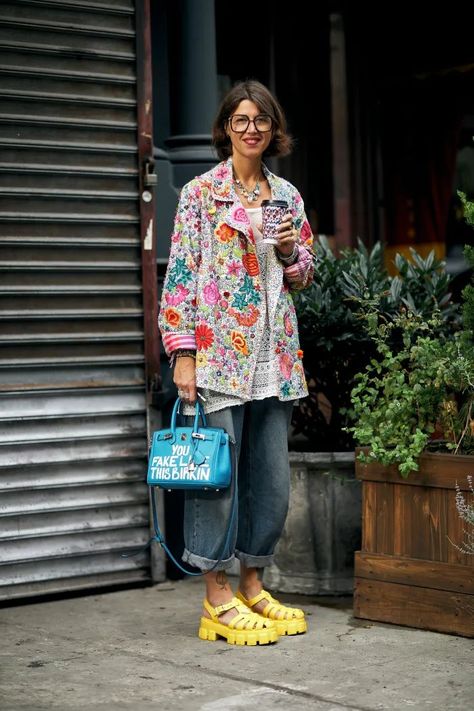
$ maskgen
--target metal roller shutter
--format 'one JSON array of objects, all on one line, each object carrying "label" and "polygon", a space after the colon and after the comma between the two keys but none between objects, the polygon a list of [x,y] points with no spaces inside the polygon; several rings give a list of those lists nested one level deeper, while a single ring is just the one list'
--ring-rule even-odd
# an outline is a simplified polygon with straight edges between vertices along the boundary
[{"label": "metal roller shutter", "polygon": [[121,550],[143,544],[148,538],[148,507],[144,473],[146,450],[146,420],[139,210],[138,193],[135,4],[132,0],[18,0],[1,3],[0,10],[0,430],[0,599],[141,580],[149,576],[149,556],[120,557]]}]

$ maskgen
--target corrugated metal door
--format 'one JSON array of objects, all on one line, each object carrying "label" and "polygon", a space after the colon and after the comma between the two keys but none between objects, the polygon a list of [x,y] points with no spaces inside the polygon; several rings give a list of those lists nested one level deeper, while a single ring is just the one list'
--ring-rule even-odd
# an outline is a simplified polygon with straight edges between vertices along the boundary
[{"label": "corrugated metal door", "polygon": [[0,249],[0,390],[0,599],[139,580],[149,577],[149,556],[122,558],[119,552],[148,539],[148,508],[144,472],[146,452],[146,419],[138,184],[135,15],[134,0],[17,0],[0,4]]}]

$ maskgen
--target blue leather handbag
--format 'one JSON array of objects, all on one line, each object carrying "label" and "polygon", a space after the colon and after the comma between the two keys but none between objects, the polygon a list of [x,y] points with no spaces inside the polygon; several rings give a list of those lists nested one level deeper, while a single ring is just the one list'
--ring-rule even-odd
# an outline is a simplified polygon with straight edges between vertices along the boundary
[{"label": "blue leather handbag", "polygon": [[[166,489],[211,490],[218,491],[229,487],[232,481],[232,473],[237,471],[235,461],[235,443],[224,428],[208,427],[202,406],[196,401],[193,427],[177,426],[176,422],[181,401],[178,397],[173,408],[170,428],[157,431],[153,434],[150,448],[147,481],[150,488],[153,518],[154,534],[148,545],[154,540],[158,542],[178,568],[189,575],[200,576],[206,574],[192,572],[184,568],[176,559],[168,547],[159,528],[155,492],[157,486]],[[238,497],[236,475],[234,477],[230,515],[219,560],[206,573],[214,570],[222,560],[225,553],[229,554],[229,546],[236,517]],[[202,426],[198,423],[201,418]]]},{"label": "blue leather handbag", "polygon": [[[170,489],[212,489],[216,490],[227,488],[231,481],[232,472],[231,441],[228,433],[222,428],[207,427],[205,415],[200,403],[196,401],[194,423],[192,427],[177,426],[176,422],[181,400],[178,397],[173,408],[170,428],[157,431],[153,434],[150,448],[147,479],[148,485]],[[198,426],[200,418],[204,426]]]}]

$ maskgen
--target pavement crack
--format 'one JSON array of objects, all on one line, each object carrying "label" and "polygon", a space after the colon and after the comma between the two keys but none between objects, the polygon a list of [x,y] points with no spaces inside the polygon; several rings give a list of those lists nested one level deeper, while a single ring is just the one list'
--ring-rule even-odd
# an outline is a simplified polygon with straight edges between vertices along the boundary
[{"label": "pavement crack", "polygon": [[357,628],[355,627],[350,627],[346,632],[338,634],[335,635],[338,640],[341,641],[343,637],[352,635],[353,632],[357,630]]},{"label": "pavement crack", "polygon": [[257,687],[269,689],[280,692],[284,692],[293,697],[309,699],[346,709],[349,711],[374,711],[373,707],[358,706],[356,707],[343,702],[325,698],[319,695],[270,682],[261,681],[247,677],[249,676],[244,677],[219,670],[219,671],[212,670],[197,664],[179,664],[169,660],[161,659],[160,663],[180,669],[192,669],[207,674],[216,678],[224,678],[233,681],[242,682],[244,681]]}]

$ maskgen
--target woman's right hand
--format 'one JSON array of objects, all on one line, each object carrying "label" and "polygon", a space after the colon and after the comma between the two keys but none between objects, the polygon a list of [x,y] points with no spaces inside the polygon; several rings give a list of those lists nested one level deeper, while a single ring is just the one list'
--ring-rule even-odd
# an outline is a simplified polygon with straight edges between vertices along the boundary
[{"label": "woman's right hand", "polygon": [[183,356],[176,358],[173,376],[173,380],[178,390],[178,396],[186,402],[190,404],[194,404],[197,398],[196,379],[196,366],[195,359],[190,356]]}]

